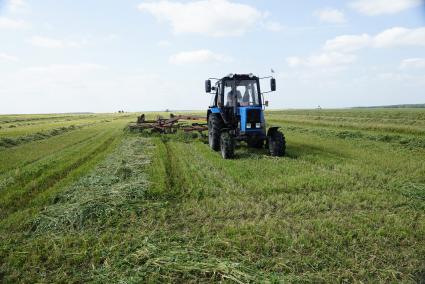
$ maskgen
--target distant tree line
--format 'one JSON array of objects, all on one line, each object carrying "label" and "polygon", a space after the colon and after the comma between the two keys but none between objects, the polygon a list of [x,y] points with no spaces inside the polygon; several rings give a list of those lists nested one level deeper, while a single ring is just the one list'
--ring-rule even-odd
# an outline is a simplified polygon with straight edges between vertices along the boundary
[{"label": "distant tree line", "polygon": [[377,106],[359,107],[354,107],[357,108],[425,108],[425,104],[398,104],[400,105],[395,105]]}]

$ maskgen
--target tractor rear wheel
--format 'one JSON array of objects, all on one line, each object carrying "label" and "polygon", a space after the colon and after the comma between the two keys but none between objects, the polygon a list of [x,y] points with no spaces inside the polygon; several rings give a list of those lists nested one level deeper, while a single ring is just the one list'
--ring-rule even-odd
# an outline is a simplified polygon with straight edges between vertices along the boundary
[{"label": "tractor rear wheel", "polygon": [[252,138],[248,138],[247,143],[249,147],[254,148],[258,148],[258,149],[263,147],[264,145],[264,140],[260,139]]},{"label": "tractor rear wheel", "polygon": [[279,157],[284,156],[286,148],[286,143],[284,135],[279,131],[274,131],[269,134],[268,139],[268,145],[269,151],[271,156],[274,156]]},{"label": "tractor rear wheel", "polygon": [[223,158],[226,159],[230,159],[234,158],[234,153],[235,145],[233,137],[227,132],[222,132],[220,138],[221,153]]},{"label": "tractor rear wheel", "polygon": [[216,151],[220,150],[220,132],[223,124],[220,116],[216,114],[212,114],[209,116],[208,123],[208,130],[209,144],[210,148]]}]

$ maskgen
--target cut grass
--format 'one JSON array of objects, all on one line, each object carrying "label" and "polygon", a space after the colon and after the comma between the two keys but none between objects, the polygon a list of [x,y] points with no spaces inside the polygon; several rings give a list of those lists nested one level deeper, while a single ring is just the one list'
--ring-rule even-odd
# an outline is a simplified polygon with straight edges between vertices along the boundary
[{"label": "cut grass", "polygon": [[70,125],[72,126],[66,127],[56,128],[48,131],[42,132],[38,132],[34,134],[24,136],[14,137],[1,137],[0,140],[0,149],[3,148],[7,148],[14,147],[18,145],[34,141],[42,140],[45,139],[62,134],[66,132],[71,131],[76,129],[78,128],[74,125]]},{"label": "cut grass", "polygon": [[[163,159],[173,163],[173,175],[178,176],[179,201],[168,218],[175,235],[200,242],[192,244],[192,250],[204,250],[206,245],[209,253],[224,260],[242,264],[241,271],[255,271],[247,278],[241,278],[240,281],[261,281],[265,279],[294,282],[333,282],[356,281],[409,282],[418,280],[422,272],[425,255],[424,239],[425,221],[423,200],[405,196],[406,188],[393,190],[411,180],[423,185],[423,172],[422,157],[405,156],[410,152],[391,149],[391,145],[366,142],[372,150],[360,148],[345,141],[338,142],[318,137],[307,144],[311,147],[304,147],[303,141],[310,136],[296,136],[289,139],[289,157],[284,160],[266,157],[261,153],[246,153],[246,149],[238,150],[238,160],[226,161],[202,144],[187,144],[179,142],[168,142],[174,159],[170,159],[170,150],[164,154]],[[387,153],[388,157],[383,160],[382,152],[376,153],[376,147]],[[400,170],[400,164],[408,166]]]},{"label": "cut grass", "polygon": [[129,212],[135,209],[133,200],[140,201],[145,197],[148,185],[146,175],[143,171],[145,166],[150,162],[148,158],[140,149],[149,144],[138,139],[133,138],[127,140],[122,146],[106,159],[89,175],[83,178],[56,196],[53,204],[45,208],[32,224],[32,231],[36,234],[43,234],[46,232],[54,232],[61,233],[65,231],[78,231],[94,227],[101,230],[110,226],[109,222],[115,214],[122,214],[127,217]]},{"label": "cut grass", "polygon": [[103,159],[105,155],[116,146],[122,135],[119,125],[124,126],[125,122],[116,122],[114,127],[110,128],[103,125],[73,132],[44,140],[30,143],[2,152],[4,160],[11,163],[0,165],[5,167],[0,177],[0,214],[3,224],[9,224],[11,228],[15,228],[17,223],[36,212],[42,206],[50,201],[52,196],[65,185],[83,175],[99,161]]},{"label": "cut grass", "polygon": [[89,140],[96,140],[100,134],[113,131],[120,134],[121,128],[126,124],[122,120],[114,123],[104,123],[96,124],[69,132],[64,133],[60,135],[51,137],[40,141],[34,141],[6,149],[0,149],[1,158],[0,169],[0,175],[9,171],[19,169],[24,166],[33,163],[51,156],[60,156],[60,152],[66,149],[88,141]]},{"label": "cut grass", "polygon": [[323,127],[327,127],[339,129],[346,129],[372,131],[384,133],[395,133],[402,134],[425,135],[425,117],[423,109],[370,109],[366,110],[356,109],[346,110],[309,110],[301,111],[297,110],[289,111],[275,111],[270,113],[269,117],[270,121],[277,119],[280,123],[300,126]]},{"label": "cut grass", "polygon": [[115,117],[108,114],[103,115],[76,115],[54,116],[43,116],[38,118],[34,117],[15,118],[16,121],[6,123],[2,123],[2,116],[0,116],[0,126],[3,126],[0,130],[0,138],[13,139],[17,139],[42,133],[47,133],[54,130],[54,129],[67,128],[71,126],[82,127],[99,123],[112,121]]},{"label": "cut grass", "polygon": [[[2,151],[11,165],[1,165],[3,181],[18,169],[26,173],[21,186],[11,183],[3,189],[7,219],[0,221],[0,282],[69,282],[158,283],[169,282],[186,283],[213,282],[236,283],[332,283],[336,282],[375,283],[412,283],[424,281],[425,272],[425,155],[424,148],[413,143],[401,143],[399,139],[422,141],[422,134],[403,124],[420,126],[425,118],[424,110],[321,110],[321,126],[304,121],[316,120],[315,111],[285,111],[268,113],[269,123],[281,125],[287,136],[287,156],[283,158],[269,157],[264,150],[237,148],[237,160],[224,160],[203,142],[184,135],[161,137],[127,134],[121,139],[124,117],[118,118],[117,123],[105,124],[103,132],[99,126],[90,127],[95,135],[84,129]],[[64,180],[31,196],[26,185],[55,173],[53,164],[70,165],[84,157],[88,157],[84,164],[65,174]],[[90,156],[109,137],[117,137],[117,142],[92,160]],[[15,195],[24,202],[15,204],[5,196]],[[33,150],[35,157],[25,157],[24,152]],[[115,147],[102,163],[97,164]],[[343,125],[337,122],[341,117],[345,121]]]}]

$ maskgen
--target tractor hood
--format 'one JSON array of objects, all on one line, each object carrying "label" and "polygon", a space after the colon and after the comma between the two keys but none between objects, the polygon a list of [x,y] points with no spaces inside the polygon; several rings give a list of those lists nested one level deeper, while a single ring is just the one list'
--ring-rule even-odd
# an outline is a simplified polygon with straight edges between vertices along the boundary
[{"label": "tractor hood", "polygon": [[252,132],[264,132],[265,130],[265,124],[264,115],[261,107],[255,106],[256,107],[251,107],[247,106],[249,107],[239,107],[238,110],[240,118],[240,131],[243,132],[247,133]]}]

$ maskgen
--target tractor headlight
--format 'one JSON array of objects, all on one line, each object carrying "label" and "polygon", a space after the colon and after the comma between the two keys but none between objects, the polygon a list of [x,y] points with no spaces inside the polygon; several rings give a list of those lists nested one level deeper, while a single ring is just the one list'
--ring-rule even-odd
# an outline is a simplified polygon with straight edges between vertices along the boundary
[{"label": "tractor headlight", "polygon": [[251,123],[247,123],[246,126],[247,129],[251,129]]},{"label": "tractor headlight", "polygon": [[256,123],[255,127],[257,128],[261,128],[261,123]]}]

